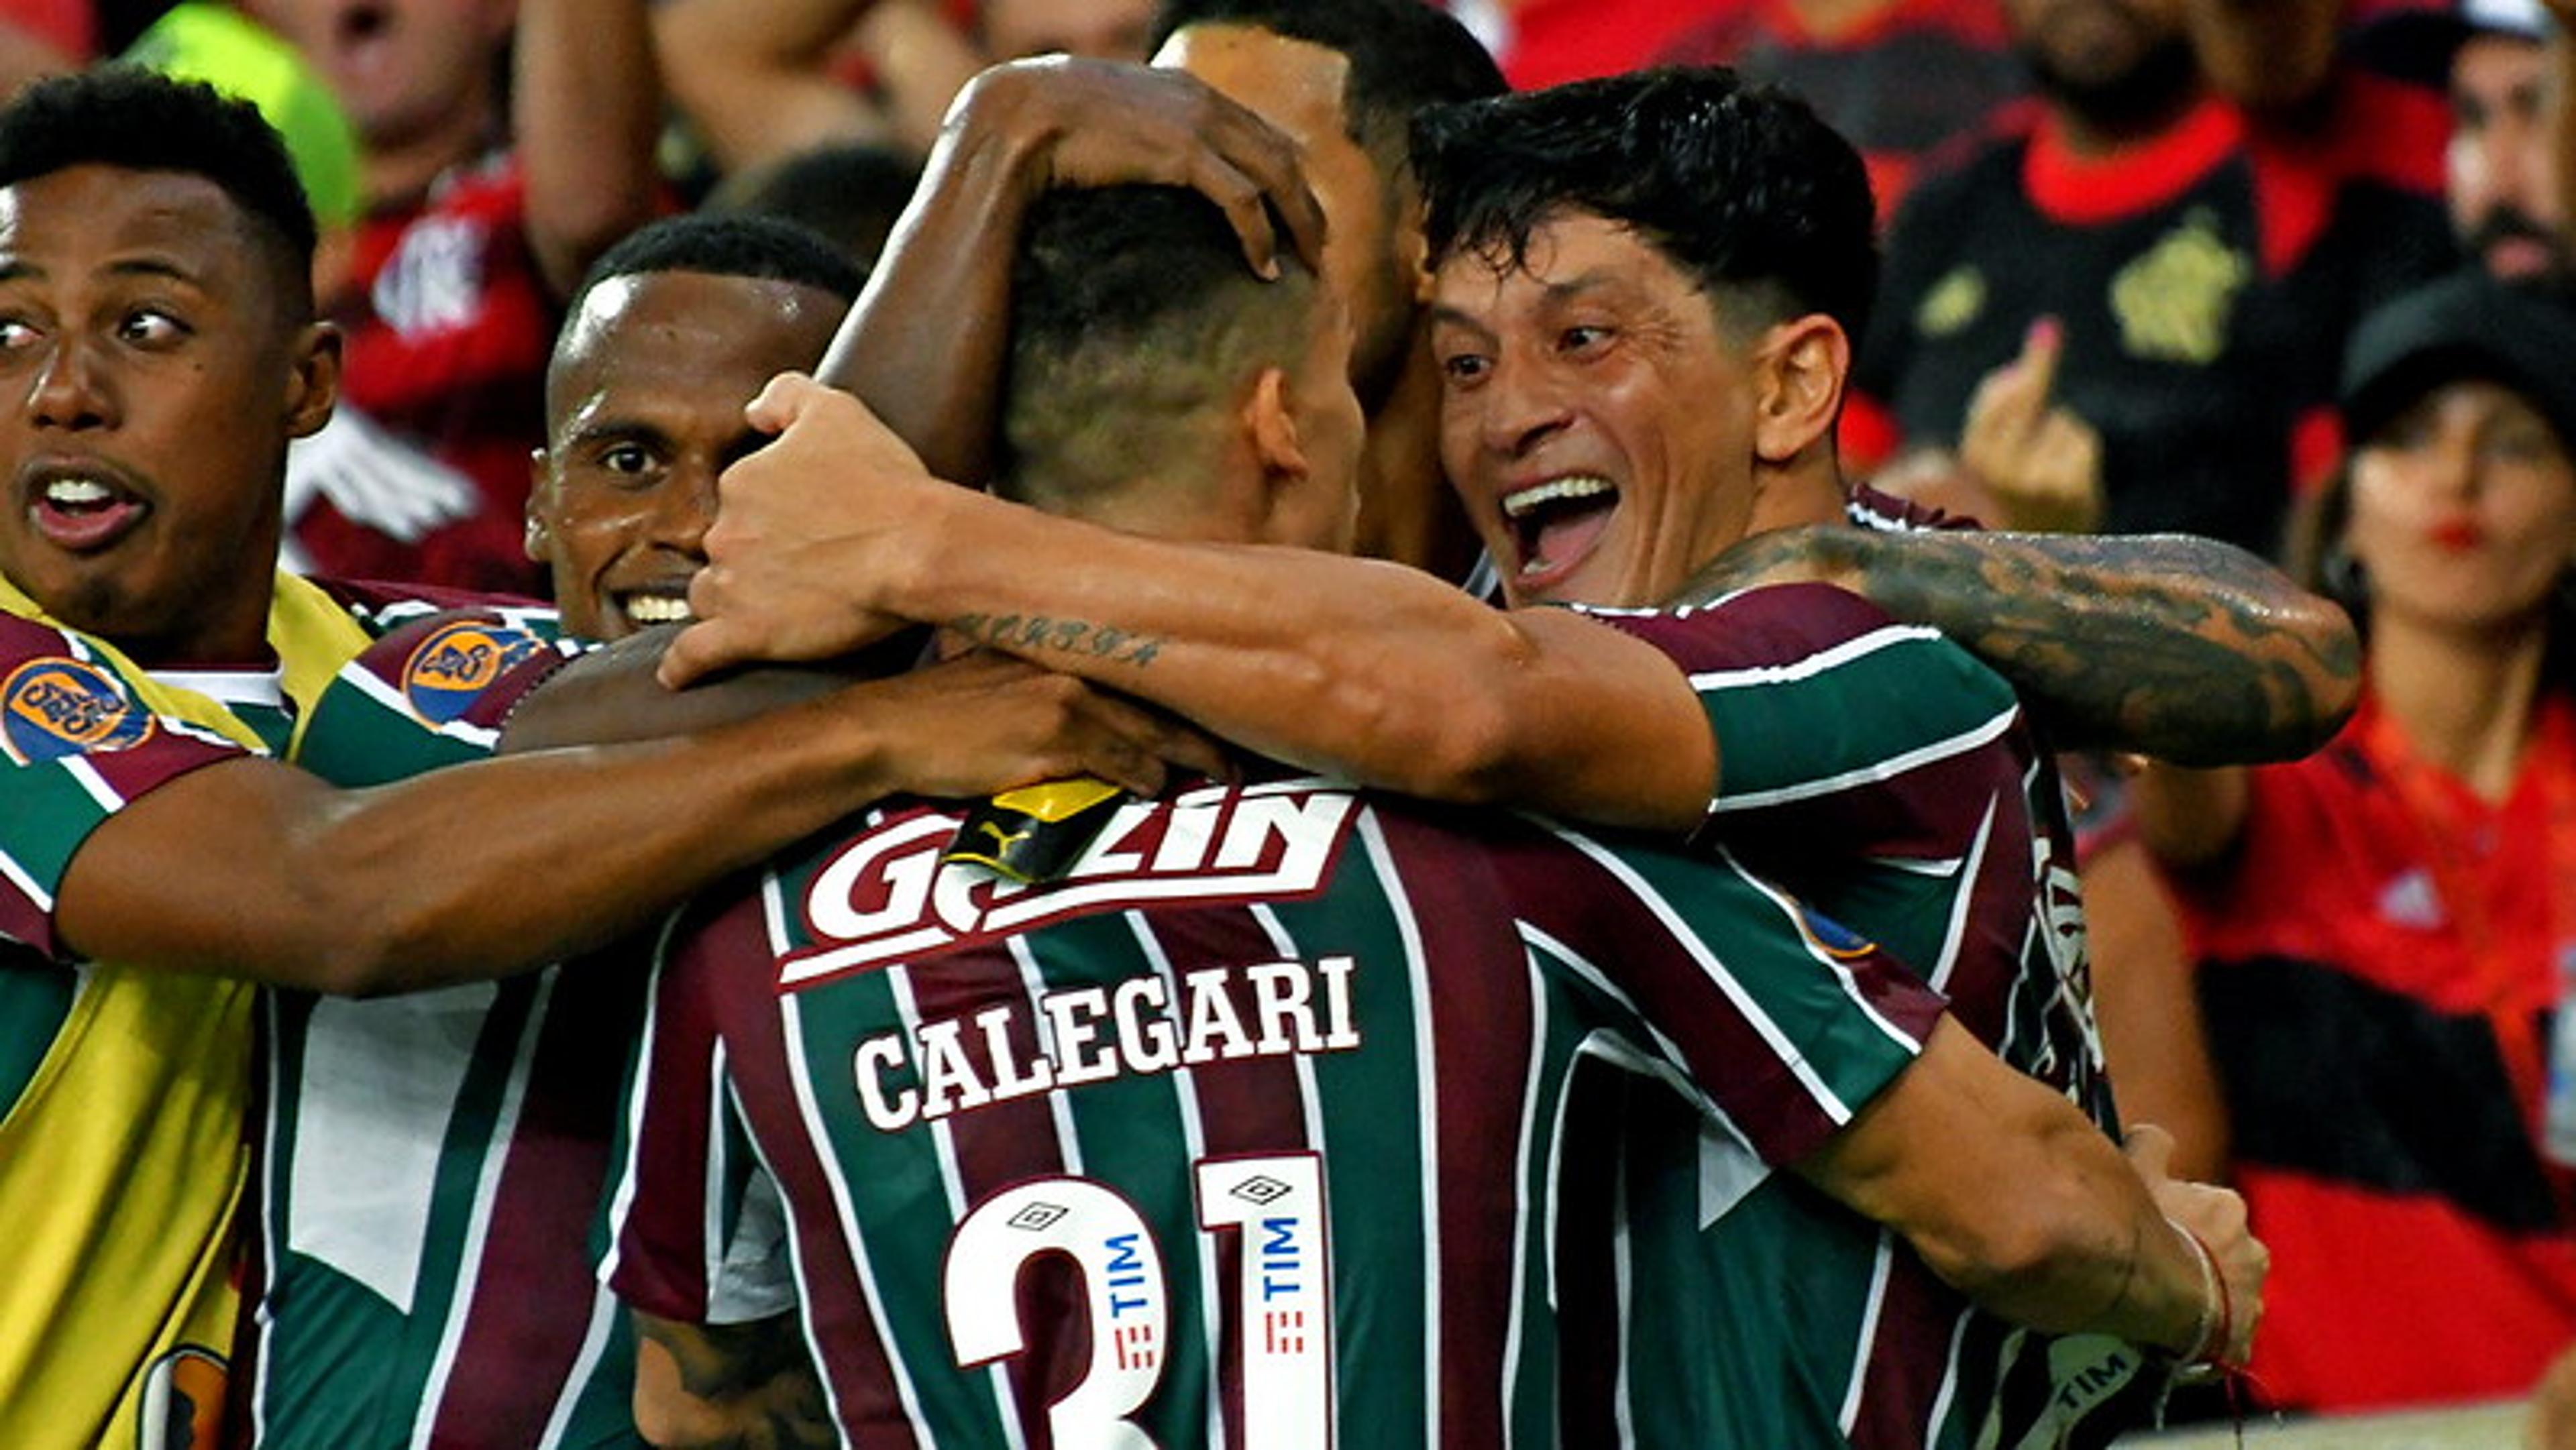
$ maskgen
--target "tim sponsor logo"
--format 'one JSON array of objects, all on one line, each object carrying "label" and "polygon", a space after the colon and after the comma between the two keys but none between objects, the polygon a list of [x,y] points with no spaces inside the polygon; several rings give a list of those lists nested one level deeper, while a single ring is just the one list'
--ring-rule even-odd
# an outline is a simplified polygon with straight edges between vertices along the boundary
[{"label": "tim sponsor logo", "polygon": [[960,824],[956,814],[937,813],[909,818],[852,842],[814,876],[800,905],[816,944],[782,959],[779,985],[794,990],[854,970],[941,954],[1079,915],[1159,905],[1291,898],[1322,888],[1360,805],[1351,792],[1297,780],[1233,790],[1204,788],[1165,802],[1129,802],[1061,878],[1041,887],[1008,882],[981,866],[941,861],[941,854]]}]

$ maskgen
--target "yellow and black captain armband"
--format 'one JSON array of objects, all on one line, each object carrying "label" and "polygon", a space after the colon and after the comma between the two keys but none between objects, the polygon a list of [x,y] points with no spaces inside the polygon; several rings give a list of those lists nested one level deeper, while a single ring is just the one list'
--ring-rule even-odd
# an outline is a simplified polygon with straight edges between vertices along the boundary
[{"label": "yellow and black captain armband", "polygon": [[1056,879],[1074,864],[1107,824],[1127,795],[1123,789],[1089,776],[1033,784],[997,794],[973,807],[942,855],[943,862],[981,865],[1016,883],[1041,884]]}]

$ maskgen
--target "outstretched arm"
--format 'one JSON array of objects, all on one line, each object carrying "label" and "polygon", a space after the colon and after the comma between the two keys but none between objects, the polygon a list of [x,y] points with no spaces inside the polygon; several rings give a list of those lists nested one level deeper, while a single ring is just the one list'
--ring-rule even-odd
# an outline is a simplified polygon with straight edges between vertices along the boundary
[{"label": "outstretched arm", "polygon": [[1679,603],[1703,602],[1755,584],[1825,581],[1857,592],[1900,619],[1937,628],[2003,674],[2051,727],[2060,747],[2126,750],[2184,764],[2213,765],[2295,758],[2325,743],[2357,702],[2361,653],[2348,615],[2241,549],[2199,537],[1910,532],[1814,527],[1765,533],[1743,541],[1697,575]]},{"label": "outstretched arm", "polygon": [[1055,56],[995,66],[960,93],[894,237],[818,372],[824,382],[856,394],[927,458],[941,477],[975,484],[987,478],[1005,347],[1015,241],[1028,205],[1050,188],[1149,182],[1189,186],[1224,209],[1256,271],[1275,276],[1277,253],[1292,249],[1314,265],[1321,257],[1323,216],[1304,184],[1294,145],[1257,117],[1183,72]]},{"label": "outstretched arm", "polygon": [[2060,1094],[2004,1065],[1955,1022],[1944,1018],[1920,1058],[1822,1148],[1798,1165],[1798,1172],[1840,1202],[1903,1236],[1935,1273],[1996,1315],[2046,1331],[2107,1333],[2194,1360],[2242,1364],[2259,1320],[2269,1252],[2249,1234],[2243,1201],[2229,1190],[2173,1180],[2164,1172],[2172,1141],[2155,1128],[2138,1130],[2128,1159]]},{"label": "outstretched arm", "polygon": [[512,86],[515,140],[526,174],[526,232],[546,283],[557,297],[569,297],[587,268],[603,251],[654,215],[659,185],[654,157],[661,124],[662,91],[643,0],[524,0],[519,11]]},{"label": "outstretched arm", "polygon": [[1127,731],[1139,712],[1097,698],[1073,681],[987,659],[857,685],[770,714],[665,740],[537,752],[446,768],[393,785],[348,791],[263,756],[213,763],[153,789],[95,827],[70,861],[56,895],[54,922],[65,949],[83,956],[169,970],[220,973],[341,994],[366,995],[498,977],[560,959],[645,923],[684,895],[895,790],[979,792],[1085,772],[1151,791],[1161,769]]}]

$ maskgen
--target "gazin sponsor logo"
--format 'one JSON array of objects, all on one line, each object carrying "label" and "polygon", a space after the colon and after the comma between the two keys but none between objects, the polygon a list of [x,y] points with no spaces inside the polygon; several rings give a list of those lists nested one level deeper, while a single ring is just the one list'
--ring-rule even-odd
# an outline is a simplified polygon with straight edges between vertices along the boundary
[{"label": "gazin sponsor logo", "polygon": [[477,698],[507,670],[544,647],[535,637],[511,628],[479,622],[458,622],[439,627],[416,647],[402,668],[401,690],[410,707],[425,720],[443,725],[465,715]]}]

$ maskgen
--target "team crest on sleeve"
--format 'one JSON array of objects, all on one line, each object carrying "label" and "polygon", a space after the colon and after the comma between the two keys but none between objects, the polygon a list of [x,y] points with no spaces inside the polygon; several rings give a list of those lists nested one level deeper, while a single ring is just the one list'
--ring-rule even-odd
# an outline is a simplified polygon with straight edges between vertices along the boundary
[{"label": "team crest on sleeve", "polygon": [[399,685],[406,702],[423,720],[442,725],[464,716],[480,695],[512,667],[545,648],[541,640],[523,631],[483,621],[459,621],[437,628],[413,650],[403,667]]},{"label": "team crest on sleeve", "polygon": [[1811,943],[1836,960],[1853,960],[1870,955],[1876,949],[1873,942],[1803,903],[1799,907],[1801,929]]},{"label": "team crest on sleeve", "polygon": [[13,760],[26,765],[80,754],[125,750],[148,739],[153,732],[154,718],[130,698],[112,674],[95,664],[64,657],[47,657],[20,664],[0,687],[0,742]]}]

